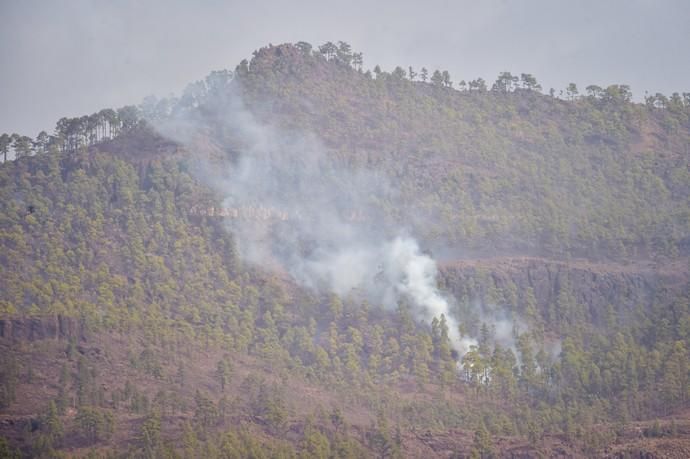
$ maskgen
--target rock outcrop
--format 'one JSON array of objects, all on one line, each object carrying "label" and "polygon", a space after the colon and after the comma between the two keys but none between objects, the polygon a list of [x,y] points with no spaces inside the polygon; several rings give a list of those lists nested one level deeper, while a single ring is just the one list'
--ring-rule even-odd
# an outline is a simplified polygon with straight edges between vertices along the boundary
[{"label": "rock outcrop", "polygon": [[78,319],[59,315],[49,315],[51,316],[22,317],[0,318],[0,339],[14,342],[23,341],[35,341],[47,339],[74,339],[83,340],[85,333],[83,325]]}]

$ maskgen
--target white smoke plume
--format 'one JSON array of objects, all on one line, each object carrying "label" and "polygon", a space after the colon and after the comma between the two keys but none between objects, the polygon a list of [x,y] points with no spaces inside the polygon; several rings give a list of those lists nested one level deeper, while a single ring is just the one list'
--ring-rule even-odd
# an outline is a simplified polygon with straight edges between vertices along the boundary
[{"label": "white smoke plume", "polygon": [[422,253],[416,240],[409,236],[398,236],[378,247],[373,247],[352,249],[347,247],[311,260],[307,260],[306,266],[309,274],[299,273],[308,282],[312,279],[318,279],[325,282],[336,293],[343,295],[357,289],[362,289],[386,307],[393,307],[402,295],[411,300],[416,318],[429,323],[436,317],[445,316],[450,340],[453,346],[462,356],[476,340],[460,336],[458,322],[452,315],[448,300],[440,293],[436,285],[437,273],[436,262],[426,254]]},{"label": "white smoke plume", "polygon": [[[250,263],[286,270],[303,286],[344,295],[355,292],[366,296],[368,300],[392,310],[402,298],[407,299],[417,320],[429,322],[435,317],[445,316],[452,346],[462,355],[474,341],[460,336],[457,318],[452,316],[448,301],[437,289],[437,267],[435,261],[423,252],[408,230],[385,215],[392,208],[401,212],[394,187],[380,173],[340,161],[312,135],[279,129],[262,123],[243,105],[241,98],[232,92],[214,114],[214,122],[220,122],[227,137],[219,139],[216,149],[228,151],[229,161],[201,166],[196,173],[223,196],[223,207],[236,209],[252,206],[265,210],[262,221],[240,218],[228,219],[228,226],[235,235],[241,255]],[[190,120],[186,116],[157,125],[160,131],[193,148],[201,148],[193,139],[203,128],[189,130]]]},{"label": "white smoke plume", "polygon": [[[437,289],[437,265],[434,259],[421,249],[407,222],[419,223],[417,213],[403,202],[391,180],[378,170],[352,164],[324,146],[317,136],[302,129],[284,129],[261,121],[258,117],[266,107],[249,110],[244,103],[240,84],[234,80],[207,100],[174,110],[154,124],[161,133],[185,145],[201,159],[193,172],[221,195],[223,208],[232,210],[236,218],[227,218],[227,225],[235,236],[240,254],[245,261],[265,268],[285,271],[303,286],[320,291],[328,291],[344,296],[354,293],[365,296],[369,302],[393,310],[403,298],[410,305],[415,319],[429,324],[435,317],[445,316],[449,338],[454,349],[462,356],[479,342],[473,337],[460,335],[460,321],[467,322],[470,318],[454,316],[458,309]],[[491,305],[474,304],[470,313],[490,326],[493,343],[513,350],[517,356],[515,337],[527,328],[519,318]],[[442,242],[436,241],[435,250],[459,256],[457,247],[448,251]]]},{"label": "white smoke plume", "polygon": [[420,318],[430,322],[435,317],[445,316],[448,328],[449,337],[454,348],[462,355],[476,342],[469,338],[460,337],[458,321],[450,314],[448,299],[442,296],[436,287],[437,267],[435,261],[428,256],[421,253],[416,241],[409,238],[397,238],[386,246],[386,254],[384,266],[384,270],[389,282],[398,292],[403,293],[411,297],[420,308],[418,312]]}]

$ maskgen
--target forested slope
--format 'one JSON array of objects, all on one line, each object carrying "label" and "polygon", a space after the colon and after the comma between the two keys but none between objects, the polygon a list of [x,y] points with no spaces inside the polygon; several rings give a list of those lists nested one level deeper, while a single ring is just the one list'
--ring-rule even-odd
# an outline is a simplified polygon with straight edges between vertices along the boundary
[{"label": "forested slope", "polygon": [[[0,453],[50,457],[58,453],[101,456],[262,457],[444,457],[572,454],[584,456],[665,451],[682,458],[688,450],[690,312],[688,274],[690,176],[688,162],[690,104],[681,98],[655,96],[643,104],[632,103],[627,87],[589,88],[590,95],[580,97],[570,88],[567,101],[540,92],[529,74],[517,82],[503,73],[490,91],[480,79],[454,90],[441,72],[430,82],[409,79],[410,71],[363,72],[359,55],[345,48],[314,50],[303,43],[262,49],[232,72],[215,72],[177,99],[148,100],[142,105],[59,122],[55,133],[30,147],[15,135],[15,159],[0,166],[0,432],[7,440]],[[258,232],[278,237],[296,217],[243,209],[223,210],[227,198],[198,171],[200,161],[220,167],[239,158],[247,145],[235,119],[237,98],[256,119],[291,135],[315,136],[330,160],[347,168],[380,172],[396,190],[350,218],[356,226],[406,227],[440,263],[438,282],[465,334],[479,340],[464,356],[451,347],[446,317],[420,322],[409,298],[400,298],[395,308],[384,308],[355,293],[341,297],[300,284],[283,269],[255,264],[241,257],[233,227],[243,218]],[[323,178],[319,186],[347,193],[350,183]]]},{"label": "forested slope", "polygon": [[458,91],[444,85],[409,80],[400,68],[391,73],[363,74],[334,57],[329,61],[311,56],[293,47],[274,47],[260,50],[247,69],[237,68],[245,100],[270,122],[315,132],[345,160],[384,169],[394,177],[409,207],[422,214],[419,220],[436,222],[433,228],[419,229],[430,236],[443,236],[465,248],[495,246],[559,253],[572,253],[598,257],[688,251],[688,144],[688,107],[678,95],[672,101],[650,98],[647,105],[631,103],[631,90],[622,84],[606,88],[588,87],[589,95],[567,100],[546,96],[529,85],[516,83],[517,78],[501,74],[492,91],[483,87]]}]

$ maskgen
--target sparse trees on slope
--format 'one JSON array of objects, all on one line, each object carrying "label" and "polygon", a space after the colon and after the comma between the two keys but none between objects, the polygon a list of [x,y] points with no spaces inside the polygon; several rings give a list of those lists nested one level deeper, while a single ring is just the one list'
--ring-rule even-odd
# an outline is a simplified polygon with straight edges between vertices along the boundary
[{"label": "sparse trees on slope", "polygon": [[529,74],[521,73],[521,81],[524,89],[532,91],[540,91],[542,88],[533,75]]},{"label": "sparse trees on slope", "polygon": [[438,87],[442,87],[444,83],[444,79],[442,74],[439,70],[435,70],[432,75],[430,80],[432,84]]},{"label": "sparse trees on slope", "polygon": [[30,137],[17,134],[13,134],[13,147],[16,159],[30,156],[33,152],[33,143]]},{"label": "sparse trees on slope", "polygon": [[569,84],[566,89],[566,95],[568,96],[569,100],[572,100],[576,98],[579,93],[578,90],[577,85],[574,83],[569,83]]},{"label": "sparse trees on slope", "polygon": [[353,67],[357,70],[361,72],[362,71],[363,63],[363,53],[359,52],[353,54],[352,63]]},{"label": "sparse trees on slope", "polygon": [[41,131],[36,138],[37,139],[33,142],[36,153],[47,153],[48,149],[48,146],[50,139],[49,135],[45,131]]},{"label": "sparse trees on slope", "polygon": [[518,77],[513,75],[509,72],[501,72],[494,83],[492,87],[492,91],[507,93],[512,91],[515,85],[518,81]]},{"label": "sparse trees on slope", "polygon": [[7,162],[7,155],[9,151],[10,146],[12,142],[11,136],[5,133],[3,133],[0,137],[0,152],[3,156],[3,162]]},{"label": "sparse trees on slope", "polygon": [[140,434],[140,440],[143,446],[145,457],[150,458],[158,457],[157,453],[161,445],[161,417],[158,411],[153,411],[147,415],[142,424]]},{"label": "sparse trees on slope", "polygon": [[352,62],[353,58],[352,50],[351,46],[347,43],[339,40],[336,53],[338,60],[343,63],[349,66]]},{"label": "sparse trees on slope", "polygon": [[392,71],[391,75],[394,79],[401,80],[405,79],[406,75],[406,73],[404,69],[401,68],[403,67],[398,66]]},{"label": "sparse trees on slope", "polygon": [[379,65],[376,65],[373,70],[374,75],[375,75],[377,80],[381,77],[382,73],[382,71]]},{"label": "sparse trees on slope", "polygon": [[420,71],[420,79],[423,81],[421,82],[426,82],[428,78],[428,70],[424,67],[422,67]]},{"label": "sparse trees on slope", "polygon": [[595,85],[590,85],[586,87],[586,90],[588,94],[588,96],[595,98],[600,98],[603,92],[603,88],[599,86]]},{"label": "sparse trees on slope", "polygon": [[486,81],[481,77],[471,81],[468,83],[468,87],[469,91],[473,91],[482,93],[487,91]]},{"label": "sparse trees on slope", "polygon": [[225,391],[225,387],[228,383],[230,379],[231,375],[231,369],[230,364],[223,359],[218,361],[216,368],[216,376],[219,382],[222,391]]},{"label": "sparse trees on slope", "polygon": [[50,401],[48,412],[45,419],[46,430],[51,440],[51,443],[54,444],[59,441],[62,437],[63,433],[63,427],[62,422],[59,416],[57,407],[54,401]]},{"label": "sparse trees on slope", "polygon": [[295,44],[296,47],[306,55],[310,55],[312,50],[312,46],[309,42],[300,41]]},{"label": "sparse trees on slope", "polygon": [[210,399],[208,395],[197,390],[195,394],[195,402],[196,406],[195,411],[195,420],[200,427],[204,428],[208,428],[215,425],[219,415],[215,403]]},{"label": "sparse trees on slope", "polygon": [[121,108],[117,110],[117,114],[123,130],[129,130],[136,126],[139,120],[139,109],[135,106],[130,105]]},{"label": "sparse trees on slope", "polygon": [[338,51],[338,47],[330,41],[318,47],[319,51],[327,60],[331,60],[335,56]]},{"label": "sparse trees on slope", "polygon": [[452,83],[450,75],[448,71],[446,70],[445,69],[442,73],[442,82],[443,86],[448,87],[452,87]]},{"label": "sparse trees on slope", "polygon": [[111,413],[98,408],[88,406],[84,406],[79,409],[76,419],[77,424],[80,428],[82,434],[91,442],[108,439],[113,434],[113,417]]},{"label": "sparse trees on slope", "polygon": [[604,102],[615,103],[629,103],[632,99],[632,93],[628,85],[610,85],[602,92],[601,98]]},{"label": "sparse trees on slope", "polygon": [[104,129],[104,136],[111,138],[114,136],[118,125],[117,113],[112,109],[108,108],[100,111],[99,114],[107,128],[107,134],[105,131],[105,126]]}]

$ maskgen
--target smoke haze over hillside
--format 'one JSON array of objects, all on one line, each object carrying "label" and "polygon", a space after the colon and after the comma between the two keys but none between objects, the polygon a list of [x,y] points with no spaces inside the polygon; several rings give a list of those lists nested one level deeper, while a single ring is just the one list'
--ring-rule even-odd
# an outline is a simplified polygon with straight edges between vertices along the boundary
[{"label": "smoke haze over hillside", "polygon": [[[197,169],[197,175],[224,197],[223,208],[254,206],[277,210],[288,218],[273,221],[255,222],[240,219],[228,220],[228,228],[236,237],[240,252],[245,260],[260,267],[277,266],[288,272],[303,286],[344,296],[353,293],[361,294],[374,304],[393,310],[402,298],[411,306],[414,318],[430,323],[434,317],[446,316],[451,343],[462,355],[476,340],[460,337],[457,317],[453,317],[449,300],[437,288],[437,268],[434,260],[423,252],[407,227],[384,220],[381,203],[397,206],[396,192],[385,176],[370,171],[348,167],[329,156],[325,148],[313,135],[279,130],[258,122],[232,88],[228,97],[212,116],[232,134],[233,144],[242,146],[234,159],[222,167],[206,163]],[[158,130],[183,143],[192,144],[201,127],[192,117],[178,116],[159,125]],[[401,214],[412,213],[410,209],[400,208]]]}]

